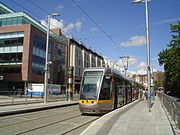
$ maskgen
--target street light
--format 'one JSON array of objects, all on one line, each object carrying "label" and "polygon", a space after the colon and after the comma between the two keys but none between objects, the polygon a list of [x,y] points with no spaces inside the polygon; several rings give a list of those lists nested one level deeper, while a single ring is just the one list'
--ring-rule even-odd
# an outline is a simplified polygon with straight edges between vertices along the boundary
[{"label": "street light", "polygon": [[149,34],[149,22],[148,18],[149,20],[148,13],[148,1],[151,1],[149,0],[135,0],[131,2],[134,4],[138,4],[144,2],[145,4],[146,21],[146,42],[147,58],[147,73],[148,79],[147,77],[148,82],[147,80],[148,84],[148,103],[149,111],[152,111],[150,110],[151,106],[151,75],[150,71],[151,73],[150,64],[150,49]]},{"label": "street light", "polygon": [[50,19],[51,17],[60,16],[58,13],[53,13],[55,14],[48,15],[48,25],[47,32],[46,47],[46,52],[45,61],[45,65],[44,72],[45,70],[44,79],[44,103],[47,103],[47,91],[48,77],[48,62],[49,64],[48,59],[48,49],[49,51],[48,47],[49,43],[49,38],[50,24]]}]

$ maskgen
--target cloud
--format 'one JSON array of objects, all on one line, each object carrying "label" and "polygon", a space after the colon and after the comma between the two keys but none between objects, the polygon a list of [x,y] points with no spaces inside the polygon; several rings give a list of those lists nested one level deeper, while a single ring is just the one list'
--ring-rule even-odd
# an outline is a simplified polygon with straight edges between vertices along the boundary
[{"label": "cloud", "polygon": [[64,26],[64,30],[66,33],[71,31],[75,29],[77,32],[80,32],[80,30],[82,26],[82,22],[78,21],[77,22],[68,24],[65,28]]},{"label": "cloud", "polygon": [[97,28],[95,27],[91,27],[90,30],[92,32],[96,32],[97,30]]},{"label": "cloud", "polygon": [[[60,20],[60,21],[56,19],[52,18],[50,18],[50,29],[57,28],[59,28],[66,33],[71,32],[69,31],[76,30],[78,32],[80,32],[82,26],[82,22],[80,21],[74,22],[76,23],[71,23],[65,26],[64,27],[63,20]],[[41,20],[40,23],[46,27],[47,27],[47,22],[45,20]]]},{"label": "cloud", "polygon": [[131,37],[130,36],[129,40],[125,42],[121,42],[120,45],[123,46],[127,46],[125,47],[132,46],[141,46],[145,44],[146,42],[146,38],[144,36],[140,36],[139,35]]},{"label": "cloud", "polygon": [[68,24],[64,29],[64,30],[66,33],[74,29],[74,24],[72,23]]},{"label": "cloud", "polygon": [[82,25],[82,22],[78,21],[74,24],[74,25],[76,29],[77,32],[81,32],[80,31]]},{"label": "cloud", "polygon": [[[136,64],[138,60],[136,57],[132,56],[130,56],[128,60],[128,66],[130,66]],[[124,68],[124,67],[125,66],[123,65],[127,66],[127,58],[122,58],[124,59],[120,59],[117,63],[117,65]],[[124,65],[122,64],[124,63]]]},{"label": "cloud", "polygon": [[57,10],[61,10],[65,7],[63,5],[59,5],[54,9]]},{"label": "cloud", "polygon": [[172,22],[176,22],[174,21],[180,20],[180,18],[175,18],[173,19],[169,19],[163,20],[159,22],[158,23],[158,24],[162,24]]},{"label": "cloud", "polygon": [[138,70],[142,69],[146,69],[147,65],[145,62],[140,62],[136,67],[136,69],[140,69]]},{"label": "cloud", "polygon": [[137,75],[143,75],[147,74],[147,70],[145,69],[139,69],[141,70],[132,71],[128,70],[128,72],[127,70],[128,74],[132,75],[136,74]]}]

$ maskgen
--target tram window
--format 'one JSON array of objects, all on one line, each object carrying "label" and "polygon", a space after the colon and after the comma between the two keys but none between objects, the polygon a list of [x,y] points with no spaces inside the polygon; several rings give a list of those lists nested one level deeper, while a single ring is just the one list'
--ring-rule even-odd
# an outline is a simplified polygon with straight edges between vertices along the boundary
[{"label": "tram window", "polygon": [[123,87],[124,81],[122,79],[118,78],[116,78],[116,82],[118,95],[123,95],[124,91],[124,85]]},{"label": "tram window", "polygon": [[97,99],[98,92],[100,87],[100,83],[102,78],[103,72],[101,71],[87,71],[84,73],[83,80],[81,93],[80,95],[80,99],[84,99],[95,100]]},{"label": "tram window", "polygon": [[109,79],[104,78],[101,89],[99,99],[102,100],[110,99],[111,97],[110,90],[111,84],[111,80]]}]

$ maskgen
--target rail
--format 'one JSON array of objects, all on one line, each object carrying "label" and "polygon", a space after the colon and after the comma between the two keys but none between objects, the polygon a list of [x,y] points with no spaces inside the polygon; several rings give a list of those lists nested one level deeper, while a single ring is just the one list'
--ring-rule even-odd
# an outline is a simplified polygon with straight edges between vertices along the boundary
[{"label": "rail", "polygon": [[[9,105],[25,104],[40,103],[44,102],[43,95],[42,96],[38,96],[32,95],[32,92],[25,92],[21,90],[14,90],[2,91],[1,89],[0,94],[0,106]],[[48,93],[47,97],[48,101],[48,102],[65,101],[67,100],[66,93],[64,92],[60,93]],[[74,94],[74,100],[78,100],[79,96],[79,94],[75,93]]]},{"label": "rail", "polygon": [[180,103],[176,102],[174,98],[170,96],[160,93],[158,95],[161,101],[168,112],[172,119],[175,123],[176,124],[176,128],[180,129]]}]

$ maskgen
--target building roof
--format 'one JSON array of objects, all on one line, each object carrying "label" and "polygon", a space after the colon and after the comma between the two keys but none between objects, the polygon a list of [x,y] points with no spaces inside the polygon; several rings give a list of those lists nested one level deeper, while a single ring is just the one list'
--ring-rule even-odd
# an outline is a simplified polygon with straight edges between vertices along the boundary
[{"label": "building roof", "polygon": [[[0,4],[0,8],[5,10],[6,11],[8,12],[4,14],[0,14],[0,19],[10,18],[15,17],[25,17],[30,23],[31,24],[45,33],[47,32],[47,28],[36,20],[27,14],[28,13],[22,12],[14,12],[13,10],[1,3]],[[67,38],[65,36],[61,36],[57,35],[52,32],[50,32],[50,36],[57,40],[58,41],[66,40]]]},{"label": "building roof", "polygon": [[96,56],[98,56],[98,57],[103,59],[103,57],[94,51],[89,48],[88,48],[84,45],[82,44],[84,43],[81,43],[72,38],[69,39],[78,46],[89,52],[90,52]]},{"label": "building roof", "polygon": [[6,13],[15,13],[15,11],[14,11],[8,7],[4,5],[4,4],[0,2],[0,9],[2,9],[6,11]]}]

